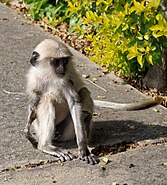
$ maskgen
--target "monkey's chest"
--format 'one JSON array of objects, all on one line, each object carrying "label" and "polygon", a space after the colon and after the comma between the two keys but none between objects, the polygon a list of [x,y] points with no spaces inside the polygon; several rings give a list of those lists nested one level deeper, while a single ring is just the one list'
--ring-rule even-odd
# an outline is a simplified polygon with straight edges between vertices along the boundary
[{"label": "monkey's chest", "polygon": [[56,124],[59,124],[61,122],[68,116],[69,112],[69,107],[67,103],[67,101],[63,100],[65,101],[59,102],[54,102],[55,114],[55,120]]},{"label": "monkey's chest", "polygon": [[55,110],[56,123],[57,121],[58,123],[64,120],[65,118],[69,113],[69,106],[65,97],[61,91],[57,92],[55,91],[50,94],[52,98],[52,102]]},{"label": "monkey's chest", "polygon": [[69,106],[67,102],[67,98],[66,100],[64,93],[66,90],[65,86],[64,88],[64,84],[63,82],[61,83],[57,83],[56,79],[55,81],[51,82],[53,83],[51,84],[47,87],[47,92],[46,94],[50,97],[51,97],[52,102],[55,110],[55,120],[56,124],[58,124],[64,120],[67,116],[69,113]]}]

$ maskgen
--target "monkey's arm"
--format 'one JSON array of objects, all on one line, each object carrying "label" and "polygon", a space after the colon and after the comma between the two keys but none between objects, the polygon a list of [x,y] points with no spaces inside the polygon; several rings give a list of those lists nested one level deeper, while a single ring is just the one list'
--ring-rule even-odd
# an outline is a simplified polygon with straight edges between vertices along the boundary
[{"label": "monkey's arm", "polygon": [[127,103],[118,103],[105,101],[97,100],[93,100],[94,104],[94,106],[99,107],[105,108],[109,108],[117,110],[124,110],[128,111],[139,110],[154,106],[160,103],[158,101],[151,98],[150,98],[148,99],[147,99],[141,102]]},{"label": "monkey's arm", "polygon": [[37,117],[36,110],[37,112],[37,107],[41,98],[41,94],[40,92],[36,92],[34,96],[35,98],[30,101],[28,109],[29,115],[28,113],[28,118],[26,126],[24,131],[27,139],[31,142],[34,147],[37,148],[37,143],[35,139],[35,137],[34,139],[30,131],[31,124],[33,123],[33,122]]},{"label": "monkey's arm", "polygon": [[[71,89],[72,90],[68,90],[71,88],[69,87],[65,92],[65,96],[68,102],[69,107],[73,121],[74,125],[74,127],[76,135],[77,142],[78,148],[79,158],[85,161],[90,164],[97,164],[99,160],[98,160],[96,156],[90,153],[88,149],[88,140],[86,132],[84,122],[83,124],[83,120],[81,120],[82,114],[81,116],[82,112],[81,106],[78,99],[78,95]],[[71,93],[72,91],[72,95]]]}]

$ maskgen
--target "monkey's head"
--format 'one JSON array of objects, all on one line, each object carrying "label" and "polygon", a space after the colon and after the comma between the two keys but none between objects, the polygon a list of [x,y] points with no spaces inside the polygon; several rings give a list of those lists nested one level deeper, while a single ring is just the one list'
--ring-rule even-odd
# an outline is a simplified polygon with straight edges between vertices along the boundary
[{"label": "monkey's head", "polygon": [[53,70],[55,74],[59,77],[64,77],[68,68],[69,63],[72,56],[72,54],[66,45],[57,41],[49,39],[45,39],[45,40],[38,44],[34,50],[31,57],[30,62],[34,67],[38,67],[43,69],[44,70],[49,70],[47,69]]}]

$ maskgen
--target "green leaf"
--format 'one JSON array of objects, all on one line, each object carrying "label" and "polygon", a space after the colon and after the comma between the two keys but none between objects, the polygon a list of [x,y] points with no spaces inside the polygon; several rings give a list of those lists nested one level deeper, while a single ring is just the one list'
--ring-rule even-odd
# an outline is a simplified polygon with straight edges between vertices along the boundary
[{"label": "green leaf", "polygon": [[135,45],[136,44],[136,40],[134,40],[130,42],[129,41],[128,46],[129,48]]},{"label": "green leaf", "polygon": [[139,31],[137,34],[137,38],[140,40],[143,40],[143,36]]},{"label": "green leaf", "polygon": [[70,22],[70,26],[72,26],[76,24],[78,20],[78,19],[77,15],[75,15],[71,17]]},{"label": "green leaf", "polygon": [[162,47],[167,49],[167,37],[163,36],[159,38],[160,43]]}]

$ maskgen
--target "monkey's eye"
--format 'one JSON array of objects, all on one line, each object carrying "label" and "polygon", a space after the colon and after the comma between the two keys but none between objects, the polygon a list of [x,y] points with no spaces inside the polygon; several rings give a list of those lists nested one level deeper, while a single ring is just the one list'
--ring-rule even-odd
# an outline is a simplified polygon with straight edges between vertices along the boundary
[{"label": "monkey's eye", "polygon": [[32,56],[30,60],[30,62],[34,67],[36,65],[37,61],[37,60],[39,57],[40,56],[38,52],[34,51],[32,54]]},{"label": "monkey's eye", "polygon": [[39,58],[39,53],[35,51],[32,53],[32,57],[35,59]]},{"label": "monkey's eye", "polygon": [[62,58],[63,64],[66,65],[68,64],[68,60],[69,60],[67,56],[66,58]]},{"label": "monkey's eye", "polygon": [[51,58],[50,61],[51,65],[57,66],[61,65],[66,66],[68,63],[68,58],[66,57],[62,58],[55,59],[57,58]]},{"label": "monkey's eye", "polygon": [[50,58],[50,64],[56,66],[59,64],[59,59],[54,58]]}]

